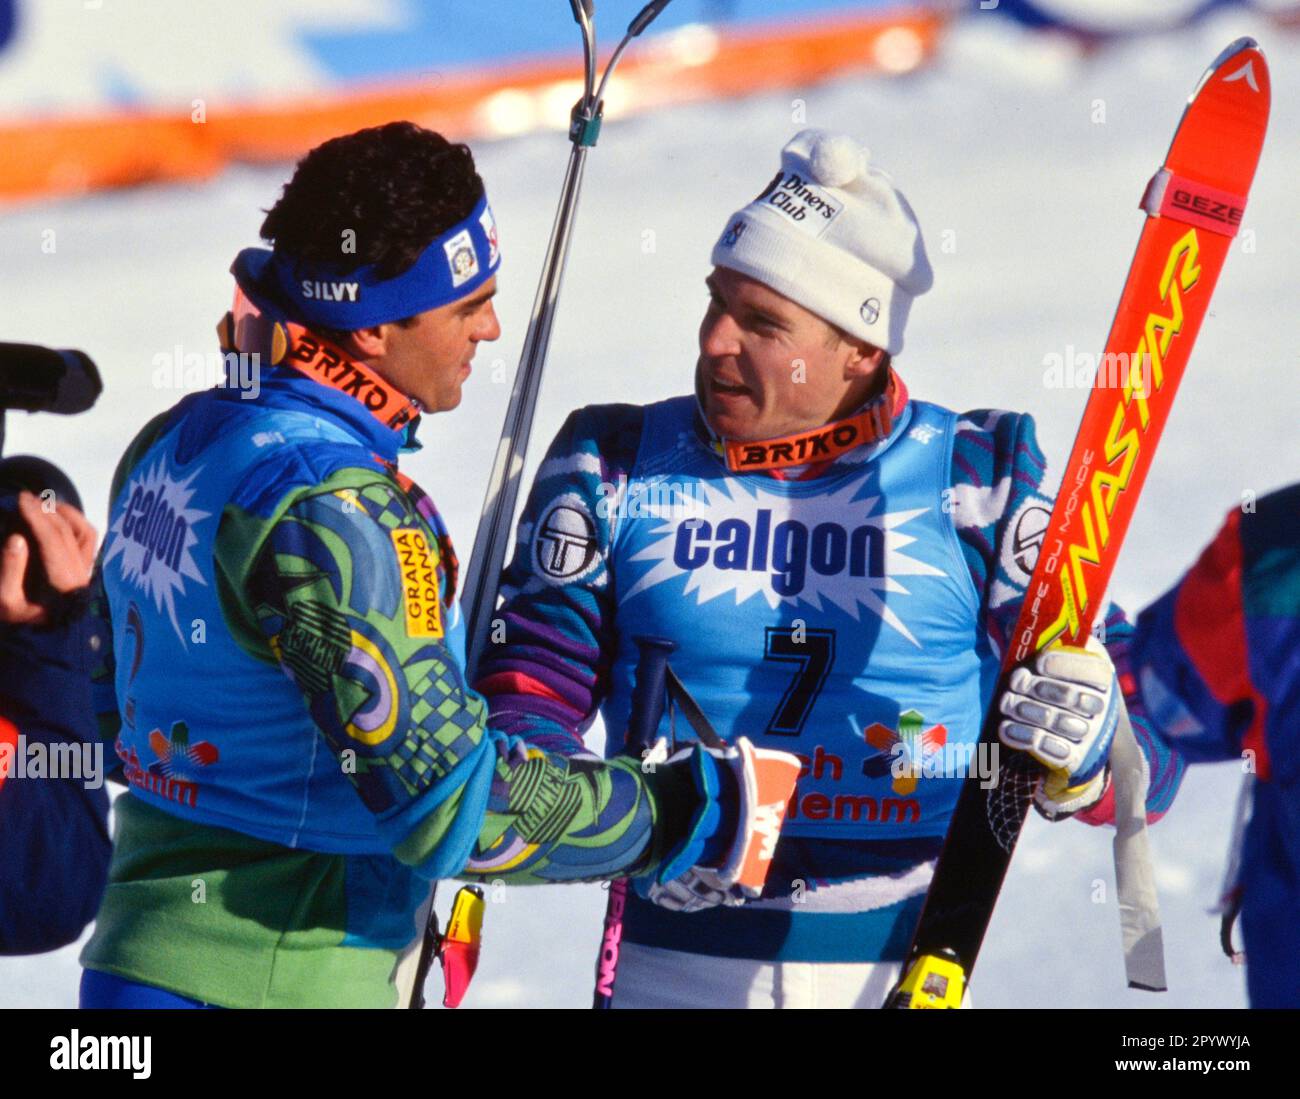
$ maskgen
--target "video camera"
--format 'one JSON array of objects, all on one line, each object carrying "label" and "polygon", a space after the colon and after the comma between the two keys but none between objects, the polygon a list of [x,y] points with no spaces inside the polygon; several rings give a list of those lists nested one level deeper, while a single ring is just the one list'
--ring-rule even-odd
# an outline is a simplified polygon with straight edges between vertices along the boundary
[{"label": "video camera", "polygon": [[[30,344],[0,343],[0,454],[3,454],[5,412],[11,409],[32,412],[46,412],[69,415],[85,411],[92,407],[102,391],[102,382],[94,362],[81,351],[57,350]],[[31,531],[17,509],[18,494],[25,490],[39,497],[51,491],[56,499],[83,510],[79,495],[69,478],[54,464],[29,454],[0,458],[0,547],[15,532],[24,535],[31,548],[23,587],[28,599],[52,609],[60,597],[50,586],[41,557],[32,543]]]}]

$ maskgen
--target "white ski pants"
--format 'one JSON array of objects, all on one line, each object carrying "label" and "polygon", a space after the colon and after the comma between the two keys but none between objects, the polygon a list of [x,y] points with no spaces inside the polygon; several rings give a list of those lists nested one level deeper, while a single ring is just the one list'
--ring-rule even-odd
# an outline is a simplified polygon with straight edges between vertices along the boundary
[{"label": "white ski pants", "polygon": [[901,962],[841,963],[771,962],[718,957],[662,949],[624,942],[620,950],[613,1002],[613,1008],[879,1008],[900,974]]}]

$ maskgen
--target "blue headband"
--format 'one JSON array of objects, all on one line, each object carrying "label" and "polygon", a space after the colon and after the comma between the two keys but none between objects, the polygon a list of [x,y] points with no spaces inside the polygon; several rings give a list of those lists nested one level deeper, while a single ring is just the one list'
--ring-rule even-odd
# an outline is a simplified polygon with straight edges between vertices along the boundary
[{"label": "blue headband", "polygon": [[409,269],[392,279],[379,279],[370,265],[342,275],[326,267],[274,251],[268,265],[278,287],[295,314],[306,324],[346,331],[397,321],[450,303],[473,293],[495,273],[500,263],[496,226],[485,194],[467,217],[434,240]]}]

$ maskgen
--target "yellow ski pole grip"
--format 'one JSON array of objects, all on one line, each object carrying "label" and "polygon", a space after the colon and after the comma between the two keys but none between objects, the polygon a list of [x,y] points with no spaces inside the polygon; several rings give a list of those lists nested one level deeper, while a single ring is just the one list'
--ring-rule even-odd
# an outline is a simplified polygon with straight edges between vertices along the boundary
[{"label": "yellow ski pole grip", "polygon": [[444,1007],[455,1008],[460,1004],[474,975],[479,958],[485,901],[482,889],[477,886],[464,886],[457,893],[445,932],[439,946],[439,956],[444,976]]}]

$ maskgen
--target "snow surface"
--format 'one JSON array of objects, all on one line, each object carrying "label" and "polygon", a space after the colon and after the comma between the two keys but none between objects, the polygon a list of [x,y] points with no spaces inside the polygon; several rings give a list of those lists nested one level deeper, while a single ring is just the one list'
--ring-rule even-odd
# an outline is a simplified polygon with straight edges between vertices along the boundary
[{"label": "snow surface", "polygon": [[[1300,172],[1300,39],[1226,17],[1170,37],[1124,44],[1087,60],[973,18],[936,68],[902,79],[852,78],[805,90],[682,108],[608,126],[588,165],[585,192],[531,451],[533,465],[570,407],[586,402],[654,400],[689,389],[710,247],[728,217],[770,179],[781,144],[803,124],[846,129],[868,141],[876,163],[890,169],[920,215],[938,279],[914,310],[900,370],[914,394],[957,408],[1002,407],[1033,412],[1048,456],[1064,456],[1084,402],[1084,391],[1045,388],[1044,356],[1100,350],[1142,220],[1135,206],[1202,68],[1238,33],[1259,37],[1273,65],[1274,115],[1242,237],[1230,257],[1111,590],[1124,607],[1138,609],[1177,579],[1246,491],[1261,493],[1298,477],[1296,351],[1297,233],[1291,189]],[[93,412],[76,418],[10,416],[8,452],[35,452],[60,462],[75,480],[102,530],[112,467],[135,430],[182,395],[151,383],[158,357],[213,349],[213,325],[230,303],[229,261],[255,234],[287,171],[236,169],[203,186],[144,189],[7,212],[0,220],[4,312],[0,338],[85,348],[99,362],[108,389]],[[1171,991],[1161,996],[1124,989],[1108,831],[1030,819],[990,932],[973,991],[978,1006],[1245,1006],[1242,976],[1218,953],[1216,921],[1204,912],[1217,893],[1240,768],[1228,764],[1192,770],[1172,811],[1152,832],[1164,916]],[[405,468],[434,495],[467,555],[568,152],[559,135],[537,135],[476,148],[500,226],[505,258],[498,304],[506,335],[481,351],[460,410],[424,424],[424,448]],[[605,893],[597,885],[541,888],[498,888],[486,916],[484,958],[466,1006],[586,1006]],[[0,1006],[74,1006],[79,975],[75,947],[39,958],[0,959]]]}]

